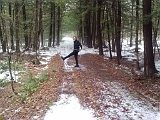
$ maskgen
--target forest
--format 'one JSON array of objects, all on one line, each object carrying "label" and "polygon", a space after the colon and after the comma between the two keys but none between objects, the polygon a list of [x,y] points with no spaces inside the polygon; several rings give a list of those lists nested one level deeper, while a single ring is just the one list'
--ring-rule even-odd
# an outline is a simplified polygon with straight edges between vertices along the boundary
[{"label": "forest", "polygon": [[117,60],[119,65],[122,57],[121,52],[122,47],[121,44],[124,38],[128,38],[129,40],[130,47],[135,46],[135,52],[137,55],[137,69],[139,69],[138,56],[138,45],[144,42],[144,72],[145,76],[151,76],[157,72],[154,61],[154,55],[157,49],[159,51],[157,39],[159,34],[159,21],[160,17],[159,2],[158,0],[148,0],[150,1],[134,0],[130,1],[126,0],[98,0],[100,1],[92,0],[89,1],[81,0],[28,0],[1,0],[1,17],[0,26],[1,46],[2,52],[6,52],[8,49],[15,50],[15,52],[21,52],[26,51],[31,49],[34,51],[39,50],[39,48],[44,46],[53,47],[60,44],[61,37],[67,33],[71,33],[73,32],[77,34],[82,42],[89,48],[99,48],[99,54],[103,56],[103,47],[107,45],[109,49],[110,53],[110,58],[112,59],[111,51],[117,52]]},{"label": "forest", "polygon": [[[98,108],[94,108],[98,103],[94,106],[84,100],[88,93],[81,90],[87,85],[87,91],[90,91],[93,96],[95,86],[89,82],[85,82],[84,79],[100,79],[96,77],[99,76],[109,79],[112,73],[115,78],[112,79],[125,79],[125,83],[135,87],[140,94],[147,95],[152,96],[150,100],[155,106],[159,106],[160,98],[159,92],[160,88],[159,76],[159,64],[156,64],[160,57],[160,40],[160,0],[0,0],[0,81],[0,102],[4,102],[8,97],[12,98],[5,105],[0,107],[0,120],[4,120],[11,116],[17,118],[10,112],[5,113],[7,105],[13,103],[13,99],[17,99],[11,109],[22,109],[22,104],[28,104],[34,102],[34,106],[38,100],[34,97],[36,96],[45,94],[46,89],[46,101],[42,98],[41,108],[46,109],[42,103],[46,104],[50,101],[55,101],[59,98],[56,96],[63,94],[58,92],[58,86],[66,82],[60,80],[60,78],[68,80],[69,84],[66,88],[69,92],[73,92],[68,87],[73,88],[76,96],[80,96],[80,101],[86,105],[98,111],[97,116],[102,116]],[[62,52],[69,52],[66,46],[70,44],[65,42],[64,38],[76,36],[83,46],[79,59],[82,64],[79,71],[73,68],[72,77],[62,69],[67,69],[73,61],[72,58],[63,63],[59,56],[55,55],[55,53],[62,55]],[[108,67],[107,73],[97,73],[93,69],[101,71],[104,65]],[[129,67],[130,74],[121,71],[123,65]],[[31,119],[31,111],[26,118],[19,113],[19,119],[24,117],[24,120]],[[96,51],[97,56],[93,56],[86,52],[87,50]],[[6,81],[2,74],[7,69],[7,77],[9,77],[9,82]],[[93,77],[86,78],[85,73],[83,73],[83,66],[87,73],[92,75]],[[51,86],[47,89],[47,88],[52,78],[58,80],[52,81],[52,87],[57,88],[53,90]],[[129,52],[132,58],[132,61],[127,61],[129,55],[124,55],[125,52]],[[51,89],[56,93],[54,98],[49,97]],[[80,78],[84,83],[75,81]],[[7,91],[9,91],[7,97],[3,97]],[[86,68],[82,65],[87,65],[92,67]],[[101,60],[107,56],[107,61]],[[92,61],[94,64],[89,63],[85,60]],[[16,74],[20,74],[18,78],[15,78]],[[18,71],[22,71],[22,73],[14,73]],[[71,82],[75,84],[75,86],[71,86]],[[93,84],[97,84],[98,82],[93,81]],[[37,89],[42,86],[43,86],[41,90]],[[129,115],[126,119],[132,118]],[[48,61],[44,65],[44,60]],[[35,94],[33,99],[31,94]],[[28,113],[23,111],[23,115]],[[109,65],[113,63],[113,67]],[[75,78],[76,74],[79,78]],[[88,90],[89,87],[94,88]],[[47,58],[48,53],[50,58]],[[63,93],[68,93],[64,90]],[[64,78],[61,76],[67,76]],[[115,118],[111,115],[113,117],[107,119]],[[141,88],[142,86],[146,89]],[[122,119],[123,117],[118,116]],[[98,88],[99,91],[100,86]]]}]

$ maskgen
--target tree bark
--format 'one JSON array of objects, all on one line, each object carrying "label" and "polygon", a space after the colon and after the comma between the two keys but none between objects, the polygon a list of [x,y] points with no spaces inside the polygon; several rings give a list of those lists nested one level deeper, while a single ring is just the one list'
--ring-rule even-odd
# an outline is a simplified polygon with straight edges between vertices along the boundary
[{"label": "tree bark", "polygon": [[131,23],[130,36],[130,47],[132,47],[133,41],[133,24],[134,12],[134,6],[133,8],[134,4],[134,1],[133,0],[131,1],[132,3],[132,7],[131,14],[132,12],[131,21],[130,25]]},{"label": "tree bark", "polygon": [[56,7],[54,2],[53,4],[53,14],[52,27],[52,35],[53,39],[52,43],[52,47],[56,46],[55,45],[56,33],[55,35],[56,28],[55,30],[56,24]]},{"label": "tree bark", "polygon": [[16,46],[16,52],[20,52],[20,45],[19,41],[20,43],[19,32],[19,2],[16,0],[15,3],[15,32]]},{"label": "tree bark", "polygon": [[121,53],[121,1],[119,0],[117,2],[117,9],[116,22],[116,27],[117,25],[116,30],[117,28],[116,33],[116,39],[115,42],[116,40],[116,45],[117,59],[119,65],[120,63],[120,59],[122,58]]},{"label": "tree bark", "polygon": [[27,22],[26,10],[26,6],[23,0],[23,5],[22,9],[23,13],[23,17],[24,27],[23,26],[24,31],[25,45],[25,50],[29,50],[29,43],[28,38],[28,34],[27,29],[28,31]]},{"label": "tree bark", "polygon": [[101,24],[101,10],[102,0],[98,0],[97,3],[98,7],[97,14],[97,35],[99,50],[99,55],[104,55],[103,52],[103,46],[102,37]]},{"label": "tree bark", "polygon": [[11,19],[9,23],[10,25],[10,37],[11,49],[14,50],[15,50],[14,42],[13,37],[13,22],[11,18],[12,18],[12,6],[10,2],[9,5],[9,13],[10,19]]},{"label": "tree bark", "polygon": [[92,39],[94,48],[95,48],[96,40],[96,1],[93,1],[93,9],[94,7],[92,19],[93,20],[92,23]]},{"label": "tree bark", "polygon": [[140,70],[139,61],[138,48],[138,43],[139,33],[138,35],[139,31],[139,0],[136,0],[136,36],[135,43],[136,45],[135,50],[137,58],[137,63],[136,61],[137,67],[137,69]]},{"label": "tree bark", "polygon": [[152,23],[151,8],[151,0],[143,0],[143,29],[144,45],[144,73],[146,77],[152,77],[157,71],[155,67],[154,57],[153,52],[152,37]]},{"label": "tree bark", "polygon": [[115,13],[116,10],[115,5],[116,7],[115,1],[116,0],[114,0],[112,4],[112,8],[110,14],[111,23],[112,33],[112,52],[115,52],[116,50],[115,40],[116,34],[115,36],[116,28],[116,24],[115,17],[116,19],[115,15],[116,17],[116,11]]},{"label": "tree bark", "polygon": [[[6,52],[6,42],[4,36],[4,21],[1,15],[0,18],[1,19],[0,22],[0,38],[2,46],[2,51],[5,52]],[[0,5],[0,12],[1,14],[3,10],[3,6],[1,5]]]},{"label": "tree bark", "polygon": [[60,21],[61,17],[61,9],[59,5],[57,9],[59,9],[56,11],[58,11],[57,15],[58,13],[57,18],[58,16],[57,21],[57,41],[56,45],[59,46],[60,44],[60,28],[61,24],[60,26],[61,22],[60,24],[61,19]]},{"label": "tree bark", "polygon": [[108,44],[110,56],[110,59],[112,59],[112,55],[111,46],[111,42],[110,31],[110,27],[109,14],[109,7],[107,5],[106,14],[107,12],[106,18],[107,16],[107,26],[106,24],[107,28],[107,32]]},{"label": "tree bark", "polygon": [[38,37],[40,38],[39,43],[41,40],[41,47],[44,47],[43,34],[43,20],[42,22],[43,16],[43,0],[39,0],[39,28]]},{"label": "tree bark", "polygon": [[39,29],[38,31],[39,27],[38,14],[39,16],[38,12],[39,14],[38,10],[39,12],[39,0],[35,0],[35,18],[34,23],[35,21],[34,34],[34,40],[33,51],[35,51],[36,53],[36,60],[38,55],[37,53],[38,48],[38,44],[39,40],[38,33]]},{"label": "tree bark", "polygon": [[53,21],[52,23],[53,19],[53,2],[50,2],[50,8],[51,6],[50,13],[50,27],[49,34],[48,47],[51,47],[51,43],[53,38],[53,34],[51,33],[53,33],[52,29],[53,31],[52,27],[53,29]]}]

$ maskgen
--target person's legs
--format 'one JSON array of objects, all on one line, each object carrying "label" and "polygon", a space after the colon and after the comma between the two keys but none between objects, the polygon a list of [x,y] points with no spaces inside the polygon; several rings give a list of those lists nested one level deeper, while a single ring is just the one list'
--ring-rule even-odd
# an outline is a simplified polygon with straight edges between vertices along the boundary
[{"label": "person's legs", "polygon": [[63,61],[64,60],[67,58],[72,57],[70,56],[75,55],[75,52],[74,51],[72,52],[67,56],[66,57],[62,57]]},{"label": "person's legs", "polygon": [[76,66],[74,67],[79,67],[78,60],[78,52],[75,52],[74,57],[75,55]]}]

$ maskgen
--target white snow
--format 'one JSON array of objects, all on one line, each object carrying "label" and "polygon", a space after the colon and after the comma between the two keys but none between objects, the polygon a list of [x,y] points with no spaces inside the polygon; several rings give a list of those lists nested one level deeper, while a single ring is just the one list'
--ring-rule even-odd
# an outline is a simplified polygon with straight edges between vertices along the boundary
[{"label": "white snow", "polygon": [[103,81],[103,83],[97,80],[97,84],[98,86],[102,86],[104,89],[100,92],[104,94],[103,95],[102,97],[101,95],[98,101],[108,106],[105,110],[104,109],[106,115],[105,116],[103,120],[109,120],[112,118],[119,118],[119,120],[156,120],[160,120],[160,116],[159,118],[160,113],[157,108],[153,108],[151,104],[149,102],[145,102],[139,99],[135,94],[131,93],[123,87],[120,83],[116,82],[110,82],[108,81],[104,83]]},{"label": "white snow", "polygon": [[[113,83],[99,83],[105,87],[104,91],[100,91],[105,95],[101,97],[104,99],[99,99],[99,102],[109,105],[111,105],[111,107],[107,108],[104,109],[106,114],[105,118],[101,120],[110,120],[109,116],[113,118],[117,117],[121,120],[126,120],[130,119],[135,120],[160,120],[160,113],[158,110],[154,110],[150,105],[149,103],[145,103],[141,101],[135,97],[130,93],[124,89],[117,83],[111,82]],[[93,115],[93,111],[86,108],[83,108],[80,104],[78,99],[75,95],[71,95],[61,94],[60,99],[59,101],[53,104],[47,112],[45,116],[44,120],[97,120]],[[61,45],[58,47],[52,48],[48,48],[51,50],[47,51],[41,50],[38,52],[42,57],[42,61],[39,61],[43,64],[47,65],[51,58],[53,56],[56,54],[60,54],[61,56],[65,56],[69,54],[69,53],[73,51],[73,39],[69,37],[64,37],[62,40]],[[133,47],[129,47],[128,43],[127,45],[127,40],[124,40],[122,49],[122,56],[124,56],[130,60],[136,59],[135,55],[133,53],[134,49],[134,45]],[[83,45],[83,49],[79,52],[79,60],[81,56],[82,55],[88,53],[98,54],[98,50],[93,49],[93,48],[89,49]],[[69,71],[73,71],[74,65],[68,65],[68,61],[67,59],[64,63],[64,69],[69,72]],[[0,79],[9,79],[9,73],[10,72],[6,71],[0,74]],[[119,104],[113,104],[113,102],[112,102],[115,98],[116,97],[121,98],[121,103]],[[105,85],[109,84],[110,88],[111,91],[112,89],[112,93],[116,93],[112,96],[107,95],[109,91]],[[156,62],[156,66],[159,71],[160,71],[160,60]],[[139,50],[141,54],[143,51],[143,42],[142,45],[139,45]],[[16,72],[12,74],[15,75],[14,78],[18,79],[18,72]],[[80,68],[83,68],[83,70],[86,70],[85,66],[84,66],[80,64]],[[105,56],[109,56],[109,52],[105,52]],[[125,112],[121,112],[126,108],[128,110]],[[36,54],[33,52],[31,52],[27,54]],[[116,53],[112,53],[113,56],[116,56]],[[47,69],[48,65],[44,68]],[[98,80],[97,83],[98,84]]]},{"label": "white snow", "polygon": [[[9,71],[5,71],[4,73],[3,71],[0,75],[0,80],[3,80],[10,81],[11,78],[10,75]],[[19,77],[18,74],[20,73],[17,71],[13,71],[12,74],[14,81],[17,81]]]},{"label": "white snow", "polygon": [[160,70],[160,60],[156,61],[155,62],[156,68],[159,72]]},{"label": "white snow", "polygon": [[[45,116],[44,120],[78,120],[96,120],[93,115],[93,111],[86,108],[83,108],[80,104],[78,98],[74,95],[61,94],[60,96],[60,100],[58,102],[54,103],[54,105],[50,107],[50,108],[47,112]],[[73,51],[73,40],[72,38],[64,37],[62,41],[60,46],[56,48],[57,54],[58,52],[61,56],[65,56],[67,55],[71,52]],[[68,60],[67,58],[64,62],[64,70],[67,72],[72,72],[74,68],[74,65],[68,65]],[[87,53],[88,50],[91,54],[93,49],[87,49],[84,46],[82,51],[80,51],[80,55],[83,54]],[[82,70],[86,70],[85,66],[84,66],[80,64],[81,71]]]},{"label": "white snow", "polygon": [[90,110],[82,107],[79,102],[78,98],[74,95],[69,95],[63,94],[60,96],[60,100],[58,102],[54,103],[54,105],[50,107],[49,111],[47,111],[46,116],[45,115],[44,120],[98,120],[96,119],[95,119],[93,115],[93,111]]}]

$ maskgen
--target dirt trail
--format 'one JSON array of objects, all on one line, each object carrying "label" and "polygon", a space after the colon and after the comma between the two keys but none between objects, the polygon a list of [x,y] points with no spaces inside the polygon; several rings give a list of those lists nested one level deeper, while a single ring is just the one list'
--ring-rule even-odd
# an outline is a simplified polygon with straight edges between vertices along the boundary
[{"label": "dirt trail", "polygon": [[[149,102],[141,100],[139,96],[136,92],[130,92],[128,88],[121,79],[125,79],[128,77],[124,73],[119,70],[115,70],[112,64],[108,61],[106,62],[103,57],[96,55],[87,54],[81,56],[80,61],[80,68],[74,68],[74,60],[75,59],[71,58],[64,62],[61,59],[59,55],[54,56],[51,60],[49,64],[48,73],[50,79],[40,87],[38,91],[33,94],[27,101],[25,104],[20,104],[20,110],[14,114],[10,112],[7,113],[5,117],[14,120],[43,120],[46,112],[52,104],[54,102],[58,101],[61,94],[70,94],[76,95],[80,102],[82,106],[90,108],[94,110],[94,113],[98,120],[140,120],[158,120],[157,110],[152,109],[152,107]],[[123,76],[123,78],[119,78],[119,76]],[[17,107],[13,109],[18,109]]]},{"label": "dirt trail", "polygon": [[[119,70],[115,70],[115,66],[112,65],[109,61],[105,61],[103,57],[97,56],[99,55],[85,54],[87,55],[82,55],[80,59],[80,68],[75,68],[74,65],[74,59],[72,58],[66,61],[64,61],[62,78],[61,83],[60,90],[59,94],[71,94],[76,95],[80,102],[82,106],[90,108],[94,110],[95,117],[99,120],[108,120],[112,119],[119,120],[126,119],[126,120],[130,119],[137,120],[137,119],[142,120],[154,119],[157,120],[158,116],[158,114],[154,110],[149,102],[142,100],[140,96],[135,92],[130,92],[124,81],[119,80],[122,79],[127,79],[127,74],[126,74]],[[123,78],[119,78],[119,76],[123,76]]]}]

